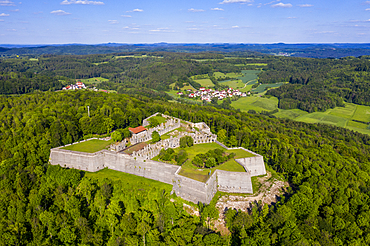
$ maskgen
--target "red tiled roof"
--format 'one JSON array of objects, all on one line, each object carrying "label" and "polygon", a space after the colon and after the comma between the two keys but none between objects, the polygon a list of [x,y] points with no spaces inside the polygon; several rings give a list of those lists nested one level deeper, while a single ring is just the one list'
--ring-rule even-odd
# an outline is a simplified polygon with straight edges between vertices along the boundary
[{"label": "red tiled roof", "polygon": [[132,133],[136,134],[147,130],[146,128],[142,126],[139,126],[135,128],[128,128]]}]

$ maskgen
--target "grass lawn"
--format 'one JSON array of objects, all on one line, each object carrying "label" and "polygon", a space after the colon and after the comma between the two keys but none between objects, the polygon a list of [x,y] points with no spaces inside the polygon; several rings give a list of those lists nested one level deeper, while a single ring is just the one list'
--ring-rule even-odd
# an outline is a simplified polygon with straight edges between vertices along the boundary
[{"label": "grass lawn", "polygon": [[255,110],[256,112],[267,111],[271,111],[277,109],[278,103],[278,99],[274,97],[269,98],[265,98],[256,96],[248,96],[250,97],[245,97],[241,98],[236,101],[232,101],[231,106],[242,111]]},{"label": "grass lawn", "polygon": [[[208,181],[210,170],[212,174],[216,169],[228,171],[241,172],[245,172],[245,169],[233,159],[229,160],[226,162],[218,166],[211,169],[200,169],[191,163],[192,159],[198,154],[205,153],[210,150],[218,148],[223,148],[215,143],[210,143],[206,144],[198,144],[193,146],[189,148],[184,148],[188,154],[188,159],[182,166],[182,168],[179,174],[183,176],[191,178],[199,181],[204,182]],[[235,159],[242,158],[250,157],[255,156],[250,153],[243,150],[235,149],[237,150],[227,150],[224,152],[228,153],[232,152],[236,154]],[[160,161],[157,156],[152,160]],[[176,154],[180,149],[179,148],[174,149]],[[173,160],[171,164],[176,164]]]},{"label": "grass lawn", "polygon": [[155,119],[160,123],[158,124],[165,123],[167,119],[165,117],[161,116],[157,116],[159,115],[155,116],[154,116],[149,119]]},{"label": "grass lawn", "polygon": [[161,190],[165,189],[167,192],[171,192],[172,188],[172,185],[153,180],[134,175],[105,168],[105,169],[101,170],[97,172],[84,172],[86,177],[93,178],[101,179],[101,180],[105,179],[109,179],[113,181],[114,182],[118,182],[120,181],[124,183],[130,184],[130,186],[136,187],[140,187],[141,189],[145,189],[155,187]]},{"label": "grass lawn", "polygon": [[254,92],[261,93],[265,91],[267,87],[274,88],[276,88],[281,86],[285,83],[283,82],[279,82],[281,83],[269,84],[262,84],[257,87],[257,88],[251,90]]},{"label": "grass lawn", "polygon": [[109,140],[109,141],[93,139],[93,140],[86,141],[81,143],[70,145],[61,149],[63,149],[82,152],[93,153],[102,150],[106,148],[114,142],[113,140]]}]

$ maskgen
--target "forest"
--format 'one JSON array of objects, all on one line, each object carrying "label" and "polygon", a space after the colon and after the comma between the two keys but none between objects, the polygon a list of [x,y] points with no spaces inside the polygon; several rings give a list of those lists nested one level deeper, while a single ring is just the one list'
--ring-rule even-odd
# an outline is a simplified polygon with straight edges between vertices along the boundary
[{"label": "forest", "polygon": [[[169,102],[141,95],[134,96],[90,91],[46,91],[14,96],[0,96],[0,103],[0,220],[0,244],[5,245],[366,245],[370,244],[370,213],[369,209],[370,183],[370,136],[337,127],[305,123],[240,112],[236,110]],[[209,205],[198,204],[200,216],[191,215],[184,211],[182,203],[172,197],[166,185],[160,186],[142,181],[133,182],[131,178],[116,180],[111,177],[103,179],[94,178],[88,173],[73,169],[66,169],[48,164],[50,148],[80,140],[90,134],[105,134],[117,129],[139,126],[142,119],[158,112],[194,122],[204,122],[211,127],[212,132],[218,134],[219,140],[228,146],[241,146],[263,155],[267,165],[289,182],[290,186],[276,204],[264,205],[257,201],[249,212],[227,210],[226,215],[226,225],[231,234],[223,235],[213,229],[208,222],[218,216],[215,212],[214,201]],[[90,118],[86,107],[90,106]]]}]

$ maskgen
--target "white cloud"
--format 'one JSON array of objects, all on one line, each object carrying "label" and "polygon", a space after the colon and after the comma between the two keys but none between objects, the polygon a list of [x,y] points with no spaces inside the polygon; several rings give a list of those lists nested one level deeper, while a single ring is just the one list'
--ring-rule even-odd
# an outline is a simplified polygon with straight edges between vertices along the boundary
[{"label": "white cloud", "polygon": [[49,12],[52,14],[61,15],[59,16],[65,15],[69,15],[71,14],[62,10],[56,10],[54,11]]},{"label": "white cloud", "polygon": [[311,7],[314,5],[308,4],[301,4],[297,6],[301,7]]},{"label": "white cloud", "polygon": [[369,11],[370,11],[370,8],[368,8],[364,10]]},{"label": "white cloud", "polygon": [[365,4],[370,4],[370,1],[366,1]]},{"label": "white cloud", "polygon": [[19,12],[19,9],[14,9],[16,10],[9,10],[12,12]]},{"label": "white cloud", "polygon": [[80,0],[65,0],[60,3],[63,5],[77,4],[88,5],[104,5],[104,3],[100,1],[96,1]]},{"label": "white cloud", "polygon": [[284,8],[288,8],[292,7],[292,4],[288,3],[289,4],[285,4],[280,2],[281,3],[279,3],[272,5],[271,6],[271,7],[276,8],[277,7]]},{"label": "white cloud", "polygon": [[117,24],[120,23],[116,20],[109,20],[107,21],[111,24]]},{"label": "white cloud", "polygon": [[287,17],[287,19],[297,19],[297,17]]},{"label": "white cloud", "polygon": [[224,9],[220,8],[211,8],[211,10],[216,11],[224,11]]},{"label": "white cloud", "polygon": [[202,9],[196,9],[192,8],[187,10],[190,12],[204,12],[204,10]]},{"label": "white cloud", "polygon": [[233,28],[236,29],[234,28],[238,28],[240,27],[236,25],[231,27]]},{"label": "white cloud", "polygon": [[143,12],[143,9],[134,9],[133,12]]},{"label": "white cloud", "polygon": [[133,16],[129,15],[121,15],[122,17],[131,18]]},{"label": "white cloud", "polygon": [[252,0],[222,0],[224,1],[219,3],[219,4],[223,4],[236,3],[243,3],[241,4],[250,3],[254,1]]},{"label": "white cloud", "polygon": [[168,28],[158,28],[156,29],[148,30],[151,32],[174,32]]},{"label": "white cloud", "polygon": [[8,0],[2,0],[4,1],[0,1],[0,6],[15,6],[14,2],[12,2]]},{"label": "white cloud", "polygon": [[1,12],[0,17],[5,17],[10,15],[8,14],[2,13]]}]

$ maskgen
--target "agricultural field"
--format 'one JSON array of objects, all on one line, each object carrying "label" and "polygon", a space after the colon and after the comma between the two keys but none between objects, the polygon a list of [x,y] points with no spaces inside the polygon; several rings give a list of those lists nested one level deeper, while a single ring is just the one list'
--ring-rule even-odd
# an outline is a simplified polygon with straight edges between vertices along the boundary
[{"label": "agricultural field", "polygon": [[281,83],[269,84],[260,84],[257,88],[253,89],[252,88],[252,92],[259,93],[265,92],[266,90],[266,88],[276,88],[281,86],[285,83],[283,82],[279,82]]},{"label": "agricultural field", "polygon": [[258,74],[262,71],[256,70],[242,70],[242,76],[237,78],[241,80],[242,80],[243,83],[247,83],[253,80],[256,80],[256,82],[258,78]]},{"label": "agricultural field", "polygon": [[110,146],[113,142],[113,140],[106,141],[104,140],[93,139],[88,141],[87,141],[71,145],[61,148],[63,149],[75,151],[91,153],[94,153],[101,150],[105,149]]},{"label": "agricultural field", "polygon": [[80,81],[86,85],[91,84],[98,84],[102,82],[109,81],[108,79],[100,77],[93,77],[95,78],[83,79],[76,79],[76,81]]},{"label": "agricultural field", "polygon": [[365,134],[370,134],[370,129],[367,129],[369,125],[370,119],[370,106],[366,106],[349,103],[345,103],[345,107],[337,107],[333,109],[330,109],[324,112],[320,112],[308,113],[304,111],[297,109],[287,110],[283,110],[279,109],[279,112],[273,115],[279,118],[287,118],[299,121],[310,123],[320,123],[334,125],[340,127],[342,127]]},{"label": "agricultural field", "polygon": [[232,101],[231,106],[237,109],[239,109],[246,112],[250,110],[255,110],[256,112],[267,111],[271,111],[277,109],[278,105],[278,99],[274,97],[268,98],[261,97],[257,96],[251,96],[247,97],[241,98],[236,101]]},{"label": "agricultural field", "polygon": [[220,72],[214,72],[213,76],[217,79],[222,78],[227,78],[225,77],[233,78],[237,78],[242,76],[242,74],[238,73],[225,73],[227,74]]},{"label": "agricultural field", "polygon": [[242,81],[238,79],[239,80],[229,80],[218,82],[222,85],[226,85],[231,88],[235,89],[239,89],[244,87],[245,85]]}]

